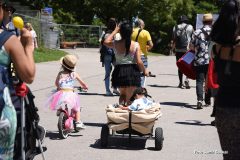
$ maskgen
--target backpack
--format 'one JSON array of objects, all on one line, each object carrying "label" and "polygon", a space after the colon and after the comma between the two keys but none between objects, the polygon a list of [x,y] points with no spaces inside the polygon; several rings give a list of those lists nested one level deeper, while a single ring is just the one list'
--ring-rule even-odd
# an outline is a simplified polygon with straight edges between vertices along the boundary
[{"label": "backpack", "polygon": [[[10,71],[10,66],[8,67],[1,65],[0,66],[0,115],[1,117],[1,112],[5,105],[5,103],[3,97],[3,92],[4,88],[10,85],[11,84]],[[0,34],[0,50],[4,44],[8,39],[8,38],[12,36],[13,34],[12,32],[4,31],[1,33]]]},{"label": "backpack", "polygon": [[115,57],[114,50],[111,48],[106,47],[103,43],[105,39],[105,37],[107,33],[105,33],[102,37],[101,41],[100,54],[100,62],[102,62],[102,67],[104,67],[104,59],[105,55],[111,55],[113,58],[112,63],[114,63],[115,59]]},{"label": "backpack", "polygon": [[[201,40],[201,44],[198,46],[200,47],[199,50],[201,50],[203,52],[208,53],[208,51],[209,45],[211,40],[210,33],[209,33],[202,28],[200,29],[201,31],[197,36],[197,38]],[[203,41],[200,37],[201,32],[202,33],[204,34],[204,39]]]},{"label": "backpack", "polygon": [[206,33],[208,32],[206,31],[202,28],[201,27],[201,31],[204,35],[205,39],[205,41],[210,42],[211,40],[210,34]]},{"label": "backpack", "polygon": [[186,30],[188,26],[187,24],[184,28],[181,29],[177,27],[179,26],[177,25],[176,24],[175,39],[176,49],[186,49],[187,51],[188,43],[188,39]]}]

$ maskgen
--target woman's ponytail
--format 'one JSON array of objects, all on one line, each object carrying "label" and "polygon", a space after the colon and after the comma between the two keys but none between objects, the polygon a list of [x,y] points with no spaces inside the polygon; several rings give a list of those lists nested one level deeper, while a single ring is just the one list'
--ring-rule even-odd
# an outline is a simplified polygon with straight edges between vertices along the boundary
[{"label": "woman's ponytail", "polygon": [[121,24],[120,28],[120,32],[122,39],[126,40],[125,41],[126,55],[130,54],[129,53],[131,42],[131,37],[133,28],[132,27],[131,23],[129,21],[125,21]]}]

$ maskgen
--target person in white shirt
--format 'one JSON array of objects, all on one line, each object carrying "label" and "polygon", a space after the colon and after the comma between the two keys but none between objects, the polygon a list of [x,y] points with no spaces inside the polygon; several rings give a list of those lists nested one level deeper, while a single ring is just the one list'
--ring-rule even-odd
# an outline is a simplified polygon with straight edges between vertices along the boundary
[{"label": "person in white shirt", "polygon": [[32,45],[35,47],[33,48],[38,48],[37,37],[37,35],[31,24],[32,23],[26,23],[25,26],[25,28],[29,30],[32,35]]}]

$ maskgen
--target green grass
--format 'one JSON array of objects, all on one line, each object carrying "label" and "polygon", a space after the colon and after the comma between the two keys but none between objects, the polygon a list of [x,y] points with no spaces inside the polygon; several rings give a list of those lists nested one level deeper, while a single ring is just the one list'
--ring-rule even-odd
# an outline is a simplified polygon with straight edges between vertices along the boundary
[{"label": "green grass", "polygon": [[58,60],[65,55],[66,55],[66,52],[58,50],[52,49],[43,48],[39,48],[35,50],[34,53],[34,57],[35,63],[43,62],[52,61],[56,61]]},{"label": "green grass", "polygon": [[[34,57],[35,63],[45,62],[50,61],[55,61],[59,60],[59,59],[67,54],[66,52],[59,50],[53,49],[41,48],[43,47],[36,49],[34,52]],[[148,55],[151,56],[164,56],[164,55],[159,53],[149,52]]]},{"label": "green grass", "polygon": [[152,52],[148,52],[148,55],[151,56],[164,56],[164,54]]}]

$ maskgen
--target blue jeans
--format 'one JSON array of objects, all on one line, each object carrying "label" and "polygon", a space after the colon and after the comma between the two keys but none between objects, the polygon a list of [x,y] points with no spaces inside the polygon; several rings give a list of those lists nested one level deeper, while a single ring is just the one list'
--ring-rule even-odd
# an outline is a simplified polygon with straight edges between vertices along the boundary
[{"label": "blue jeans", "polygon": [[[142,55],[141,54],[141,59],[143,63],[145,68],[149,67],[148,66],[148,60],[146,56]],[[141,76],[141,87],[145,87],[146,76],[145,78],[145,76]]]},{"label": "blue jeans", "polygon": [[112,69],[112,64],[113,56],[111,55],[105,55],[104,58],[105,75],[104,82],[105,80],[105,86],[106,92],[110,92],[110,76]]}]

